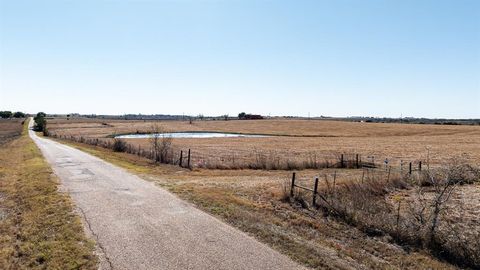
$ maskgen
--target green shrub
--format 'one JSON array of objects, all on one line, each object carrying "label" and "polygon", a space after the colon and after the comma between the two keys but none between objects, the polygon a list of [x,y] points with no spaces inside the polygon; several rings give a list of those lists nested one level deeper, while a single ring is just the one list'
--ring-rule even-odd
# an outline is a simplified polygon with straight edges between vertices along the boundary
[{"label": "green shrub", "polygon": [[39,112],[34,118],[35,123],[34,126],[34,130],[37,131],[42,132],[46,131],[46,129],[47,123],[45,118],[46,116],[46,114],[42,112]]}]

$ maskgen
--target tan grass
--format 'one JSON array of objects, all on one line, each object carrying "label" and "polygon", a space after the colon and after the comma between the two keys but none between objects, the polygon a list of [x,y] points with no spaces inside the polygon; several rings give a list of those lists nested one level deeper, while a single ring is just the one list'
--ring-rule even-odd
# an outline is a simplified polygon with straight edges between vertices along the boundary
[{"label": "tan grass", "polygon": [[97,259],[93,252],[94,243],[85,237],[80,219],[73,211],[73,206],[68,196],[58,191],[58,181],[53,175],[51,169],[44,160],[39,150],[27,135],[25,127],[23,136],[0,147],[0,269],[97,269]]},{"label": "tan grass", "polygon": [[[201,163],[205,160],[213,160],[227,167],[235,167],[235,163],[254,160],[256,152],[282,158],[283,163],[289,160],[306,161],[315,156],[319,161],[323,161],[327,158],[336,159],[340,153],[353,154],[360,154],[362,159],[366,160],[370,156],[374,156],[376,162],[382,163],[387,157],[392,165],[399,167],[401,161],[416,161],[421,160],[425,163],[429,160],[432,166],[441,164],[453,156],[467,154],[470,163],[480,163],[480,127],[476,126],[460,126],[403,124],[360,123],[318,120],[259,120],[255,121],[196,121],[191,126],[188,122],[176,121],[161,121],[155,122],[168,131],[209,131],[288,135],[301,136],[299,137],[237,138],[193,139],[175,139],[173,143],[176,149],[192,149],[194,156],[193,162]],[[99,138],[118,133],[148,132],[154,122],[142,121],[101,120],[81,119],[67,120],[58,119],[49,121],[50,130],[61,135],[69,135]],[[140,146],[144,148],[149,148],[148,139],[129,139],[128,142],[136,147]],[[301,137],[303,136],[321,136],[319,137]]]},{"label": "tan grass", "polygon": [[[129,170],[169,190],[184,199],[192,202],[202,209],[222,219],[232,225],[246,232],[299,262],[316,269],[452,269],[456,268],[416,250],[406,251],[390,242],[388,238],[373,238],[350,226],[334,219],[326,218],[321,214],[282,202],[283,184],[292,175],[283,171],[233,170],[210,170],[198,169],[191,171],[169,165],[155,165],[149,160],[125,153],[115,153],[107,149],[76,143],[69,144]],[[313,176],[325,173],[331,176],[335,170],[305,170],[297,182],[303,185],[311,185]],[[357,177],[361,177],[361,170],[343,170],[337,172],[339,183]]]},{"label": "tan grass", "polygon": [[[296,204],[286,205],[283,187],[291,175],[283,171],[254,171],[250,170],[226,171],[197,169],[192,172],[172,166],[154,166],[151,161],[123,153],[112,153],[107,150],[79,144],[74,145],[119,165],[126,167],[163,186],[214,214],[307,265],[319,268],[335,265],[331,268],[447,268],[452,267],[429,256],[417,252],[407,253],[390,243],[391,238],[385,237],[368,238],[358,230],[338,221],[323,218],[322,213],[313,211]],[[167,131],[211,131],[285,135],[265,138],[187,139],[174,139],[174,145],[179,149],[193,149],[193,163],[204,156],[208,158],[217,157],[224,166],[235,160],[254,158],[257,151],[296,161],[309,160],[314,153],[320,159],[326,156],[337,156],[341,153],[359,153],[362,157],[375,156],[376,161],[388,158],[393,166],[398,170],[400,161],[423,160],[425,168],[429,159],[431,167],[438,167],[455,156],[463,155],[467,163],[480,164],[480,126],[454,126],[358,123],[326,121],[278,120],[259,121],[212,121],[196,122],[190,126],[188,122],[170,121],[159,122]],[[109,121],[104,124],[92,120],[67,122],[62,119],[51,125],[58,134],[99,138],[115,133],[140,133],[147,131],[152,122],[136,121]],[[333,170],[305,170],[297,183],[308,186],[313,185],[313,176],[333,174]],[[343,170],[337,172],[337,183],[362,180],[362,170]],[[136,147],[148,147],[147,140],[129,139],[128,142]],[[377,216],[374,211],[361,218],[371,220],[380,220],[385,217]],[[384,177],[372,173],[367,177]],[[308,206],[309,201],[308,195],[303,197]],[[464,226],[464,222],[457,222],[456,225]],[[326,184],[321,181],[321,190]]]},{"label": "tan grass", "polygon": [[16,119],[0,119],[0,144],[1,144],[16,138],[20,136],[22,132],[24,119],[18,119],[14,118]]}]

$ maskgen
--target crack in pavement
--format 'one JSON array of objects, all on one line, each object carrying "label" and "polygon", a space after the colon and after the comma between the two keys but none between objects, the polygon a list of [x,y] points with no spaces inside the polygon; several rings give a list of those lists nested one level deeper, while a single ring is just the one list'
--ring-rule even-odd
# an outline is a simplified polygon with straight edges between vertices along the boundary
[{"label": "crack in pavement", "polygon": [[107,254],[106,249],[101,243],[99,239],[99,236],[96,234],[87,218],[87,217],[83,209],[79,207],[76,208],[81,212],[83,218],[82,218],[87,225],[87,227],[89,231],[93,236],[95,238],[95,242],[98,247],[102,253],[105,260],[108,263],[109,267],[110,270],[114,270],[113,264]]}]

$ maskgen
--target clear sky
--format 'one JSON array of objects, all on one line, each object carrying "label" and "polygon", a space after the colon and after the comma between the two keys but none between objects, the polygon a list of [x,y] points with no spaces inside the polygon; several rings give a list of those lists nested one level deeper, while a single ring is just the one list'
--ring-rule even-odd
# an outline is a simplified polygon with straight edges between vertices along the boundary
[{"label": "clear sky", "polygon": [[44,1],[0,0],[0,110],[20,110],[29,112],[119,114],[125,113],[215,115],[226,114],[235,115],[242,111],[267,115],[391,116],[480,118],[480,0],[338,0],[322,1],[282,0],[166,1],[114,0],[106,1]]}]

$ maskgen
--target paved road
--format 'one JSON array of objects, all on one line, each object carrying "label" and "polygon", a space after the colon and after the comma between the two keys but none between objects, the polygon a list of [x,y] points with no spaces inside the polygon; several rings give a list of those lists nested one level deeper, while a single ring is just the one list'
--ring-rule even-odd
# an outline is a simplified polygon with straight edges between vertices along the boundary
[{"label": "paved road", "polygon": [[101,254],[100,269],[264,269],[303,269],[288,258],[236,229],[199,210],[168,192],[146,181],[100,159],[81,151],[50,140],[38,137],[30,130],[30,136],[39,147],[61,181],[62,189],[68,191],[79,211],[83,213],[87,229],[96,240]]}]

